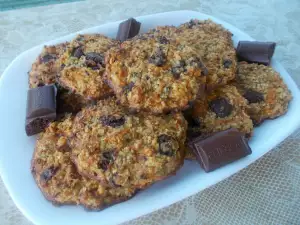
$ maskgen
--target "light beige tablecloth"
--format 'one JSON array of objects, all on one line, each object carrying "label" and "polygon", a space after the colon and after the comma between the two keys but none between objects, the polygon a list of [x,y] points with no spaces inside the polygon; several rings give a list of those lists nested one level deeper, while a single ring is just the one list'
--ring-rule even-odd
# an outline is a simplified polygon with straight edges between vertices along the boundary
[{"label": "light beige tablecloth", "polygon": [[[121,19],[160,12],[184,9],[189,9],[207,13],[226,21],[243,30],[258,40],[267,41],[274,41],[278,43],[275,58],[280,61],[300,86],[300,0],[294,0],[231,0],[204,0],[200,1],[178,0],[167,1],[155,0],[148,1],[142,0],[99,0],[88,1],[26,9],[4,12],[0,13],[0,75],[14,57],[31,47],[64,35],[89,27]],[[129,222],[125,225],[141,224],[162,225],[170,224],[189,225],[246,224],[263,224],[300,225],[300,130],[291,136],[275,149],[247,168],[226,180],[214,186],[171,206]],[[11,200],[2,182],[0,180],[0,225],[33,225],[19,211]]]}]

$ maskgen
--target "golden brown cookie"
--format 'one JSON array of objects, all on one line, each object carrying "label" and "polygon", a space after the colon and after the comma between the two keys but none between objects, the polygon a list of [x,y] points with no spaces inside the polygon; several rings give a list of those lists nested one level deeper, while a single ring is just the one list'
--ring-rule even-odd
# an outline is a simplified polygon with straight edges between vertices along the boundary
[{"label": "golden brown cookie", "polygon": [[195,100],[200,90],[206,79],[206,69],[201,60],[188,44],[178,42],[175,38],[171,38],[158,35],[153,30],[148,33],[140,35],[130,40],[123,42],[120,47],[110,50],[107,55],[106,62],[106,78],[109,84],[113,89],[119,101],[124,105],[132,109],[139,111],[147,111],[156,114],[172,111],[181,110],[187,108],[191,102]]},{"label": "golden brown cookie", "polygon": [[32,173],[37,184],[47,199],[55,204],[61,205],[70,204],[79,204],[84,206],[85,208],[93,210],[99,210],[110,205],[126,200],[133,196],[136,193],[137,189],[132,187],[121,187],[109,188],[105,187],[99,183],[100,182],[80,176],[70,158],[71,152],[67,138],[70,134],[73,121],[70,117],[61,122],[57,122],[51,123],[49,127],[39,137],[37,141],[35,150],[32,161]]},{"label": "golden brown cookie", "polygon": [[42,53],[38,56],[36,60],[33,64],[31,69],[29,73],[29,86],[30,88],[34,88],[40,86],[52,84],[56,83],[56,77],[60,70],[59,60],[58,60],[61,55],[63,54],[67,47],[68,43],[62,43],[57,45],[49,46],[44,46]]},{"label": "golden brown cookie", "polygon": [[249,64],[245,62],[239,63],[237,77],[235,83],[238,89],[242,95],[246,98],[248,103],[247,112],[249,114],[255,125],[259,125],[261,123],[266,119],[272,119],[285,114],[288,109],[288,105],[292,97],[290,92],[280,76],[272,67],[262,65],[254,64]]},{"label": "golden brown cookie", "polygon": [[[251,136],[253,130],[253,126],[252,122],[250,118],[246,113],[247,102],[239,93],[236,88],[232,85],[226,85],[218,89],[217,89],[196,101],[192,109],[185,113],[186,118],[188,122],[187,140],[189,141],[194,138],[200,136],[208,136],[220,131],[223,131],[231,128],[235,128],[246,135],[247,137]],[[187,158],[191,158],[192,154],[187,153]]]},{"label": "golden brown cookie", "polygon": [[61,65],[63,69],[60,74],[59,79],[59,84],[67,89],[71,90],[87,99],[91,99],[96,100],[107,97],[112,94],[112,90],[103,82],[103,75],[105,68],[105,64],[104,59],[106,51],[112,47],[118,45],[119,42],[102,35],[98,34],[88,34],[86,35],[78,35],[70,44],[67,50],[60,60]]},{"label": "golden brown cookie", "polygon": [[72,144],[72,159],[76,165],[78,170],[81,174],[100,181],[103,184],[114,187],[125,186],[131,186],[141,188],[145,188],[156,181],[161,180],[173,174],[182,166],[184,157],[184,146],[186,131],[186,122],[181,113],[157,116],[142,113],[131,115],[126,112],[123,107],[117,105],[114,98],[99,101],[97,106],[86,108],[76,115],[74,122]]},{"label": "golden brown cookie", "polygon": [[232,40],[232,34],[221,25],[217,24],[210,20],[206,20],[202,21],[195,19],[187,23],[181,25],[178,30],[182,31],[178,37],[183,42],[189,43],[190,47],[194,48],[199,55],[202,59],[208,70],[207,83],[207,87],[209,90],[226,84],[235,77],[237,64],[235,51]]}]

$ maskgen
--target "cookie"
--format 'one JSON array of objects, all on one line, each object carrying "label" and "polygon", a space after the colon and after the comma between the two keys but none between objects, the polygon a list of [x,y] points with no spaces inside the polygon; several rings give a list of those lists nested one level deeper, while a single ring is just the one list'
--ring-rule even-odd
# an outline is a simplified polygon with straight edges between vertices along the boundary
[{"label": "cookie", "polygon": [[[217,132],[229,129],[230,128],[235,128],[246,135],[247,137],[251,136],[253,130],[253,126],[252,122],[250,118],[246,112],[247,103],[245,99],[241,96],[235,86],[231,85],[227,85],[215,90],[204,97],[197,100],[191,110],[185,113],[186,118],[188,122],[187,140],[190,140],[196,137],[201,136],[205,137]],[[190,152],[188,152],[186,157],[191,158]]]},{"label": "cookie", "polygon": [[83,205],[85,208],[93,210],[99,210],[110,205],[126,200],[131,197],[136,193],[137,189],[130,187],[121,187],[109,188],[105,187],[99,183],[100,182],[80,176],[70,158],[71,150],[68,144],[67,138],[70,133],[73,121],[70,117],[61,122],[54,122],[47,128],[45,132],[40,135],[37,141],[35,151],[33,157],[31,170],[34,178],[41,191],[48,200],[58,205],[72,204]]},{"label": "cookie", "polygon": [[232,34],[222,26],[213,22],[214,21],[208,20],[201,21],[199,20],[195,19],[181,25],[178,29],[179,29],[181,34],[177,35],[180,41],[184,42],[190,45],[190,47],[194,48],[199,55],[202,59],[204,63],[208,70],[207,81],[207,87],[209,90],[227,84],[231,80],[235,78],[237,64],[236,55],[232,40]]},{"label": "cookie", "polygon": [[286,85],[283,81],[279,74],[271,67],[262,65],[254,64],[249,64],[245,62],[241,62],[238,66],[238,71],[236,80],[235,84],[242,95],[246,98],[248,103],[247,112],[249,114],[255,125],[259,125],[261,123],[266,119],[272,119],[285,114],[288,108],[288,105],[292,98],[291,94]]},{"label": "cookie", "polygon": [[115,48],[109,51],[106,58],[106,78],[108,83],[112,88],[121,104],[137,111],[147,111],[156,114],[185,109],[195,100],[199,91],[204,84],[206,79],[206,69],[201,60],[189,46],[188,44],[180,43],[176,39],[158,35],[153,30],[145,34],[140,35],[130,40],[123,42],[120,47]]},{"label": "cookie", "polygon": [[105,64],[104,59],[106,51],[110,49],[111,47],[116,46],[119,42],[102,35],[98,34],[89,34],[87,35],[78,35],[70,44],[67,50],[60,60],[61,66],[64,67],[59,76],[59,84],[64,87],[88,99],[96,100],[107,97],[113,93],[111,89],[103,81],[103,75],[105,68]]},{"label": "cookie", "polygon": [[76,165],[79,173],[92,179],[98,180],[104,185],[113,187],[132,186],[139,188],[145,188],[156,181],[161,180],[173,174],[182,166],[184,157],[184,146],[186,131],[186,122],[181,113],[158,116],[140,113],[141,114],[128,114],[121,105],[117,105],[114,98],[99,101],[98,105],[86,108],[76,115],[72,132],[73,136],[71,140],[72,150],[72,159]]},{"label": "cookie", "polygon": [[62,43],[57,45],[49,46],[44,46],[41,54],[37,58],[33,64],[30,72],[29,73],[29,88],[35,88],[41,86],[47,85],[54,84],[58,87],[57,94],[57,111],[59,114],[70,113],[76,113],[83,107],[90,104],[90,101],[75,93],[65,88],[61,87],[57,84],[57,76],[61,70],[60,62],[60,58],[66,50],[69,43]]},{"label": "cookie", "polygon": [[41,54],[40,54],[32,65],[32,67],[29,73],[29,87],[31,88],[35,88],[41,86],[52,84],[56,83],[56,77],[60,69],[59,66],[59,57],[63,54],[67,47],[68,43],[62,43],[57,45],[49,46],[44,46],[44,47]]}]

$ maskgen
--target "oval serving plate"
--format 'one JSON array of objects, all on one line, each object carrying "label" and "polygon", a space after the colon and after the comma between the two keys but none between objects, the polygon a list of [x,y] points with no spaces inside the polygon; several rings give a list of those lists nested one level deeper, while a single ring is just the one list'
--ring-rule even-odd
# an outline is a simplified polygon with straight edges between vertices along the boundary
[{"label": "oval serving plate", "polygon": [[[271,66],[280,73],[293,95],[293,99],[290,104],[288,112],[283,116],[277,119],[264,122],[262,126],[255,129],[254,135],[250,142],[253,154],[210,173],[205,173],[196,162],[186,161],[182,169],[174,176],[164,181],[156,183],[148,189],[140,192],[132,199],[108,208],[99,212],[86,212],[82,207],[72,206],[55,207],[45,199],[35,183],[30,172],[30,164],[36,137],[27,137],[24,130],[24,123],[28,83],[28,75],[31,65],[42,49],[43,44],[29,50],[18,56],[8,67],[3,74],[0,81],[0,102],[1,106],[0,115],[0,172],[3,180],[12,198],[24,215],[37,225],[80,225],[84,224],[93,225],[118,224],[154,211],[186,198],[228,177],[246,167],[269,151],[281,142],[300,126],[300,109],[296,103],[300,101],[300,93],[294,81],[280,64],[273,60]],[[192,11],[176,11],[139,17],[135,18],[142,23],[140,33],[159,25],[178,25],[188,21],[193,18],[204,19],[211,19],[227,28],[234,34],[233,39],[235,47],[239,40],[253,40],[250,36],[229,24],[211,16]],[[115,22],[83,30],[77,33],[101,33],[115,38],[120,21]],[[75,33],[44,44],[49,45],[71,40],[77,34]]]}]

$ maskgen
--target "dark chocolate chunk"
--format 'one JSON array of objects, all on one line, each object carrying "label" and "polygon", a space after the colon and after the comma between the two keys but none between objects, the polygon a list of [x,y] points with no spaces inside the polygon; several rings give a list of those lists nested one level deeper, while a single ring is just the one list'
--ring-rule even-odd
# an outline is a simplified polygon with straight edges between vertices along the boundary
[{"label": "dark chocolate chunk", "polygon": [[250,104],[253,103],[258,103],[264,101],[264,97],[262,93],[252,90],[248,90],[244,93],[243,97],[248,100],[248,101]]},{"label": "dark chocolate chunk", "polygon": [[227,129],[229,130],[222,131],[211,136],[205,139],[200,138],[196,140],[189,142],[189,146],[193,151],[195,155],[197,160],[205,171],[208,172],[212,171],[218,168],[248,155],[252,153],[251,148],[250,148],[244,135],[236,129]]},{"label": "dark chocolate chunk", "polygon": [[175,154],[174,143],[175,140],[170,136],[163,134],[158,137],[159,151],[159,153],[162,155],[169,156],[173,156]]},{"label": "dark chocolate chunk", "polygon": [[[98,68],[97,63],[92,60],[86,60],[85,62],[86,66],[92,68],[94,70],[99,69],[99,66]],[[89,75],[88,73],[87,75]]]},{"label": "dark chocolate chunk", "polygon": [[229,116],[232,111],[233,107],[225,98],[218,98],[213,100],[209,103],[210,110],[211,109],[215,114],[216,112],[217,117],[223,118],[227,116]]},{"label": "dark chocolate chunk", "polygon": [[149,57],[149,63],[153,64],[157,66],[159,66],[159,67],[164,65],[166,61],[166,56],[164,52],[163,52],[161,48],[157,48],[155,52]]},{"label": "dark chocolate chunk", "polygon": [[103,170],[107,170],[109,165],[113,162],[114,158],[114,151],[106,151],[108,152],[103,152],[101,155],[100,161],[98,163],[98,167],[102,169]]},{"label": "dark chocolate chunk", "polygon": [[224,68],[230,68],[230,67],[232,64],[232,60],[226,59],[223,61],[223,64]]},{"label": "dark chocolate chunk", "polygon": [[185,64],[186,66],[185,61],[181,60],[171,68],[171,71],[175,79],[179,79],[180,78],[180,74],[186,71]]},{"label": "dark chocolate chunk", "polygon": [[162,44],[168,44],[169,42],[169,40],[164,36],[159,36],[158,39],[159,43]]},{"label": "dark chocolate chunk", "polygon": [[201,70],[201,75],[204,76],[208,75],[208,70],[204,64],[201,60],[200,58],[194,58],[188,62],[191,63],[189,64],[199,67]]},{"label": "dark chocolate chunk", "polygon": [[104,63],[104,55],[99,53],[93,52],[88,52],[90,53],[86,53],[86,60],[91,60],[95,62],[97,64],[101,64],[103,67]]},{"label": "dark chocolate chunk", "polygon": [[239,61],[246,61],[252,63],[257,63],[267,65],[271,64],[270,63],[270,61],[274,53],[276,45],[276,43],[272,42],[268,42],[248,41],[240,41],[238,44],[236,52],[238,57]]},{"label": "dark chocolate chunk", "polygon": [[138,34],[140,29],[141,23],[137,21],[133,18],[131,18],[127,20],[121,23],[120,23],[116,39],[122,41],[122,42],[135,36]]},{"label": "dark chocolate chunk", "polygon": [[191,28],[197,24],[196,21],[196,20],[191,19],[187,24],[188,28]]},{"label": "dark chocolate chunk", "polygon": [[55,175],[58,170],[58,167],[57,167],[52,166],[48,168],[43,171],[40,176],[42,182],[47,182]]},{"label": "dark chocolate chunk", "polygon": [[123,88],[123,92],[127,94],[131,91],[135,84],[133,83],[135,82],[130,82],[130,83],[124,86]]},{"label": "dark chocolate chunk", "polygon": [[56,56],[55,55],[47,54],[42,57],[42,62],[45,63],[46,63],[53,59],[56,59]]},{"label": "dark chocolate chunk", "polygon": [[100,119],[101,122],[103,126],[117,127],[122,126],[125,122],[125,118],[122,116],[115,116],[109,115],[107,116],[102,116]]},{"label": "dark chocolate chunk", "polygon": [[82,49],[82,47],[79,47],[74,50],[72,55],[77,58],[80,58],[83,54],[84,56],[84,53]]},{"label": "dark chocolate chunk", "polygon": [[36,88],[28,90],[27,97],[27,103],[26,122],[25,129],[28,136],[36,134],[44,130],[50,122],[56,119],[56,91],[54,85],[48,85]]}]

